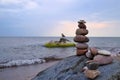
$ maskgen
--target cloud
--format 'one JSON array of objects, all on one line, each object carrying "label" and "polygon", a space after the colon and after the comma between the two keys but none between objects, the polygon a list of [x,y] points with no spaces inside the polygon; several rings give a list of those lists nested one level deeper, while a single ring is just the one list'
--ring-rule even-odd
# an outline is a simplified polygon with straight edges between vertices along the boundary
[{"label": "cloud", "polygon": [[98,22],[94,21],[90,22],[90,21],[86,24],[90,27],[88,28],[94,28],[99,29],[108,28],[112,26],[116,26],[117,24],[117,27],[120,23],[120,21],[103,21],[99,22],[101,21]]},{"label": "cloud", "polygon": [[[75,36],[75,32],[78,27],[78,23],[73,21],[59,21],[56,25],[54,29],[53,28],[52,32],[49,32],[53,35],[57,35],[57,36],[61,34],[62,33],[66,34],[68,36]],[[86,24],[88,30],[89,28],[90,33],[90,37],[92,35],[97,33],[98,35],[97,31],[100,29],[107,27],[109,27],[109,25],[113,24],[110,22],[89,22],[87,23]],[[93,34],[92,33],[93,31]]]},{"label": "cloud", "polygon": [[[64,15],[66,10],[64,10],[68,7],[73,7],[70,5],[74,3],[74,0],[51,0],[53,1],[47,0],[38,0],[40,1],[37,0],[40,5],[39,9],[40,7],[39,11],[42,13],[50,15],[48,14],[56,14],[54,15],[59,14],[62,12],[64,12]],[[68,10],[68,9],[67,8],[67,10]]]},{"label": "cloud", "polygon": [[0,0],[0,4],[5,5],[14,4],[18,4],[23,2],[25,0]]},{"label": "cloud", "polygon": [[[69,36],[74,36],[75,34],[75,32],[78,27],[78,23],[73,21],[59,21],[57,24],[57,25],[53,30],[52,34],[56,34],[55,33],[58,35],[62,33],[64,33],[68,35]],[[90,33],[92,34],[89,35],[93,35],[91,32],[94,32],[92,33],[96,34],[96,30],[97,31],[100,29],[102,29],[106,27],[110,27],[108,26],[110,25],[114,22],[88,22],[87,24],[86,22],[87,29],[89,29],[91,31]]]},{"label": "cloud", "polygon": [[38,3],[34,1],[30,1],[28,2],[23,6],[27,9],[34,9],[38,7],[39,7]]},{"label": "cloud", "polygon": [[17,12],[25,10],[31,10],[39,7],[39,3],[38,5],[37,1],[33,0],[35,1],[31,0],[0,0],[0,4],[1,8],[0,6],[1,12]]},{"label": "cloud", "polygon": [[75,33],[75,29],[76,31],[77,26],[76,22],[70,21],[61,21],[57,22],[57,23],[51,31],[50,33],[49,31],[50,35],[58,36],[62,35],[60,34],[63,33],[67,36],[73,36]]},{"label": "cloud", "polygon": [[118,33],[119,27],[118,26],[120,25],[120,21],[114,21],[116,20],[112,21],[104,21],[98,22],[94,21],[90,22],[90,21],[87,23],[86,24],[89,31],[88,37],[89,36],[115,36],[120,34],[113,35],[113,34]]},{"label": "cloud", "polygon": [[[120,25],[120,21],[105,21],[99,22],[91,21],[93,22],[88,21],[86,24],[88,31],[89,29],[89,34],[86,36],[115,36],[111,34],[115,34],[117,32],[119,31],[117,31],[115,32],[116,28],[117,28],[119,27],[116,27]],[[78,23],[73,21],[59,21],[56,25],[54,29],[52,29],[49,33],[51,34],[49,35],[60,36],[61,33],[63,33],[67,36],[75,36],[75,32],[78,27]]]},{"label": "cloud", "polygon": [[17,13],[21,11],[18,9],[8,9],[10,8],[6,9],[0,8],[0,13],[1,11],[4,12],[10,12]]},{"label": "cloud", "polygon": [[[3,12],[5,11],[8,12],[6,11],[11,12],[15,12],[15,10],[17,10],[16,13],[18,10],[21,11],[25,10],[23,11],[28,10],[33,10],[38,8],[39,12],[38,10],[39,13],[48,14],[46,13],[52,14],[62,12],[62,10],[63,10],[68,7],[68,5],[74,4],[72,3],[75,1],[71,0],[52,0],[54,1],[46,0],[0,0],[0,5],[4,7],[0,7]],[[4,8],[5,7],[7,8]]]},{"label": "cloud", "polygon": [[107,22],[89,22],[86,24],[90,27],[88,28],[93,28],[93,29],[97,28],[98,29],[108,27],[109,23]]}]

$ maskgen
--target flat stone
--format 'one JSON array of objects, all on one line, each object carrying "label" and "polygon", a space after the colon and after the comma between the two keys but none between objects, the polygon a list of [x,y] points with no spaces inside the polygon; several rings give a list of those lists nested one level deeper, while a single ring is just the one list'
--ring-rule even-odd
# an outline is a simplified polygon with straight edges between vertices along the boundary
[{"label": "flat stone", "polygon": [[84,29],[77,29],[76,31],[76,35],[87,35],[88,34],[88,30]]},{"label": "flat stone", "polygon": [[78,56],[85,55],[85,53],[89,50],[87,49],[77,49],[76,52],[77,57]]},{"label": "flat stone", "polygon": [[76,48],[81,49],[87,49],[88,48],[88,44],[84,43],[77,43],[76,46]]},{"label": "flat stone", "polygon": [[90,51],[92,55],[97,55],[98,54],[98,50],[96,48],[92,47],[91,46]]},{"label": "flat stone", "polygon": [[81,35],[77,35],[74,37],[74,41],[80,43],[89,42],[89,38],[85,36]]},{"label": "flat stone", "polygon": [[78,26],[80,29],[86,29],[86,25],[83,23],[79,23]]},{"label": "flat stone", "polygon": [[99,74],[100,76],[100,71],[96,70],[88,70],[90,69],[87,70],[84,72],[86,77],[91,79],[95,79]]},{"label": "flat stone", "polygon": [[101,65],[104,65],[109,64],[113,62],[113,60],[111,56],[98,55],[96,55],[93,60],[98,62],[100,66]]},{"label": "flat stone", "polygon": [[106,50],[98,50],[98,54],[109,56],[111,55],[111,52]]}]

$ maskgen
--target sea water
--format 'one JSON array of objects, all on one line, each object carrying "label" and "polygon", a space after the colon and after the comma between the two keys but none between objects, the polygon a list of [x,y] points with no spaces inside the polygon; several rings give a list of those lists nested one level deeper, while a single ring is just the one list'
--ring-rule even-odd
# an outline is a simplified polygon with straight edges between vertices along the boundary
[{"label": "sea water", "polygon": [[[17,66],[33,64],[38,63],[43,63],[45,62],[44,58],[54,57],[55,58],[63,58],[77,54],[76,53],[76,49],[75,47],[61,48],[47,48],[43,46],[46,42],[48,42],[52,40],[54,41],[54,40],[58,41],[60,37],[0,37],[0,68],[7,67]],[[112,53],[116,53],[120,52],[120,37],[91,37],[88,39],[90,39],[89,43],[88,43],[90,47],[95,47],[99,49],[105,49],[111,51]],[[73,37],[68,37],[66,38],[73,42]]]}]

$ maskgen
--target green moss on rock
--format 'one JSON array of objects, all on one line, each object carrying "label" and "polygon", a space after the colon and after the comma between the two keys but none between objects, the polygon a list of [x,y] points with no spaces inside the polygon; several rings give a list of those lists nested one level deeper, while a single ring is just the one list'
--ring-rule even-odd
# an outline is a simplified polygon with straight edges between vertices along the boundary
[{"label": "green moss on rock", "polygon": [[49,48],[62,47],[74,47],[75,45],[76,44],[71,42],[67,43],[61,43],[49,42],[50,43],[46,43],[44,46]]}]

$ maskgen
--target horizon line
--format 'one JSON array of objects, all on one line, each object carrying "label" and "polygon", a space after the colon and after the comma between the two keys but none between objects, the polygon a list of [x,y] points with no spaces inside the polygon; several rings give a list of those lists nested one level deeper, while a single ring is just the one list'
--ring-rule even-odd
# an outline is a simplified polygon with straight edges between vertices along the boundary
[{"label": "horizon line", "polygon": [[[62,37],[60,36],[0,36],[1,37]],[[120,37],[120,36],[86,36],[89,37]],[[65,36],[68,37],[76,37],[74,36]]]}]

